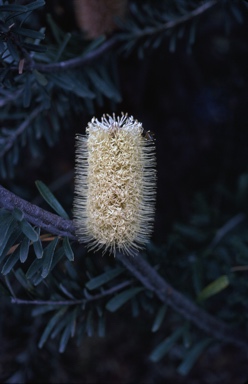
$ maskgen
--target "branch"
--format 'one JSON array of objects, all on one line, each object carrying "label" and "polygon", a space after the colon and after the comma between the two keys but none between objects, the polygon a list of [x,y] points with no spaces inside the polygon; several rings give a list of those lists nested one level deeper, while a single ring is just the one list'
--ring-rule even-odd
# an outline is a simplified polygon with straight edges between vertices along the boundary
[{"label": "branch", "polygon": [[236,346],[248,348],[248,337],[240,332],[228,326],[224,323],[201,309],[185,296],[177,291],[158,274],[153,267],[144,260],[140,254],[132,258],[129,257],[122,254],[118,254],[117,257],[128,270],[148,289],[154,292],[162,302],[172,307],[174,310],[193,323],[199,328],[203,330],[207,333],[224,342],[229,342]]},{"label": "branch", "polygon": [[192,11],[187,13],[187,14],[180,17],[175,20],[170,21],[165,24],[163,28],[164,29],[168,29],[173,28],[179,25],[192,19],[197,16],[201,15],[202,14],[211,8],[219,2],[216,0],[210,0]]},{"label": "branch", "polygon": [[134,34],[138,37],[136,38],[142,37],[147,35],[151,35],[158,32],[174,28],[202,14],[207,11],[218,3],[218,0],[211,0],[207,2],[198,7],[192,11],[184,15],[179,17],[174,20],[171,20],[157,27],[152,28],[150,27],[138,31]]},{"label": "branch", "polygon": [[23,122],[14,132],[14,133],[10,135],[6,138],[6,142],[3,149],[0,153],[0,157],[3,157],[10,149],[13,145],[17,137],[23,133],[25,129],[27,129],[31,122],[43,111],[44,107],[42,106],[38,106],[37,108],[33,110],[33,111]]},{"label": "branch", "polygon": [[66,236],[73,240],[76,240],[75,229],[72,221],[64,219],[57,215],[44,210],[33,204],[32,204],[10,192],[4,188],[0,184],[0,207],[4,208],[7,210],[12,211],[16,208],[20,209],[23,213],[25,219],[34,225],[40,227],[45,230],[52,234],[63,236]]},{"label": "branch", "polygon": [[89,295],[88,293],[84,292],[86,298],[81,299],[63,300],[27,300],[21,299],[14,297],[11,298],[11,303],[15,304],[24,305],[46,305],[63,306],[67,305],[70,306],[75,305],[84,304],[88,302],[99,300],[103,298],[119,291],[126,287],[131,285],[132,281],[128,280],[130,281],[125,281],[98,294],[94,295]]},{"label": "branch", "polygon": [[[66,70],[82,66],[88,64],[97,59],[105,53],[119,44],[119,39],[117,34],[109,39],[96,49],[91,51],[82,57],[78,57],[71,59],[59,62],[46,64],[37,63],[33,62],[25,66],[25,70],[37,70],[43,73],[55,72],[59,70]],[[15,70],[19,70],[17,66],[16,66],[11,69]]]},{"label": "branch", "polygon": [[[206,332],[219,340],[241,347],[248,349],[248,337],[244,334],[236,330],[217,319],[200,308],[185,296],[177,291],[158,274],[153,267],[148,264],[139,253],[132,258],[120,253],[117,256],[118,260],[148,289],[155,293],[160,300],[170,306],[185,318],[191,321],[200,329]],[[15,208],[22,210],[25,218],[33,224],[37,225],[51,233],[63,236],[67,236],[75,241],[75,229],[72,221],[63,219],[34,205],[27,202],[0,186],[0,206],[11,211]],[[13,302],[17,299],[13,298]]]}]

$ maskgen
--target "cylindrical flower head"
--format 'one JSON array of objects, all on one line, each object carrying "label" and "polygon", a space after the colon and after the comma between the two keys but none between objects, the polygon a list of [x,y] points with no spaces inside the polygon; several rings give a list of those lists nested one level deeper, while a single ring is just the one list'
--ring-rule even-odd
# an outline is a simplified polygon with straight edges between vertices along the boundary
[{"label": "cylindrical flower head", "polygon": [[78,240],[89,244],[91,249],[101,249],[108,250],[115,255],[117,250],[132,255],[135,251],[144,247],[152,232],[154,219],[156,190],[155,151],[154,141],[146,137],[141,123],[124,114],[120,117],[103,116],[100,122],[94,117],[86,128],[86,136],[76,135],[76,167],[74,207],[74,221]]}]

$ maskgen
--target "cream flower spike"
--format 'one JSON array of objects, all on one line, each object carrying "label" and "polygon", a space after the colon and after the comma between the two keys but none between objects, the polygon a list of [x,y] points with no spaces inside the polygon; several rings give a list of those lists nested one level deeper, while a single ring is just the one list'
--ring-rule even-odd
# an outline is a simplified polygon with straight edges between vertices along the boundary
[{"label": "cream flower spike", "polygon": [[136,251],[145,247],[153,230],[155,207],[156,185],[156,166],[154,141],[147,137],[141,123],[124,113],[119,117],[104,115],[99,122],[95,117],[88,124],[85,135],[76,135],[75,195],[74,200],[74,220],[78,241],[88,243],[90,248],[96,250],[103,249],[104,253],[108,250],[115,255],[117,250],[126,254],[135,255]]}]

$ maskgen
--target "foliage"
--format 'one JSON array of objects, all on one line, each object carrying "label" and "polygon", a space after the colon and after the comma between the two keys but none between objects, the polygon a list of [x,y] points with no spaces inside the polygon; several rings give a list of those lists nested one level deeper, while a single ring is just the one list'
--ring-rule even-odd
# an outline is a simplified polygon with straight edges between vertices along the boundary
[{"label": "foliage", "polygon": [[[64,130],[69,128],[78,117],[88,118],[96,111],[109,108],[115,109],[122,99],[121,89],[117,73],[119,60],[137,53],[140,59],[161,47],[175,53],[180,45],[190,54],[201,32],[201,21],[213,15],[228,28],[247,20],[247,2],[226,0],[218,1],[131,1],[128,18],[124,21],[118,21],[119,29],[113,37],[100,37],[94,41],[87,41],[83,34],[76,30],[67,31],[46,11],[44,0],[22,2],[0,1],[0,119],[1,123],[0,142],[0,171],[2,180],[9,182],[15,175],[15,167],[22,162],[23,146],[28,149],[31,159],[45,152],[48,146],[60,145]],[[0,207],[0,292],[4,307],[8,299],[15,306],[28,305],[33,324],[40,318],[39,337],[35,341],[40,349],[55,343],[59,353],[64,353],[72,337],[79,345],[85,335],[104,337],[111,317],[120,312],[142,322],[142,317],[147,316],[149,324],[145,325],[152,340],[150,359],[153,363],[163,362],[176,344],[178,349],[177,372],[181,375],[188,375],[199,356],[216,342],[212,334],[208,335],[166,304],[161,302],[154,292],[143,285],[120,261],[88,252],[84,245],[80,245],[71,237],[45,231],[43,227],[30,221],[22,205],[10,209],[1,200]],[[247,283],[246,274],[248,267],[247,211],[248,177],[247,170],[236,169],[236,187],[224,182],[211,183],[211,187],[202,191],[196,190],[190,213],[185,219],[175,218],[163,244],[151,242],[141,257],[147,262],[174,288],[192,300],[198,306],[224,323],[240,329],[247,335]],[[69,222],[70,212],[63,208],[63,201],[59,202],[49,187],[41,181],[37,181],[36,185],[40,194],[53,211],[61,218]]]}]

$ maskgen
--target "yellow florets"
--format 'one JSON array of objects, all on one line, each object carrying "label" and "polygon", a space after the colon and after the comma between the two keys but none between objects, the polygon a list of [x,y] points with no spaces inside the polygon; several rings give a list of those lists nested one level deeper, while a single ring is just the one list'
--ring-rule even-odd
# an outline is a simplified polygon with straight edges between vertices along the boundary
[{"label": "yellow florets", "polygon": [[102,117],[101,123],[93,117],[86,130],[87,136],[77,136],[76,165],[76,179],[74,209],[76,232],[80,241],[89,242],[96,249],[103,248],[108,249],[115,254],[117,249],[131,255],[135,249],[142,248],[147,241],[151,233],[154,213],[155,187],[155,181],[156,177],[154,167],[155,163],[154,146],[152,142],[148,142],[142,135],[143,131],[142,124],[125,115],[120,118],[114,116]]}]

